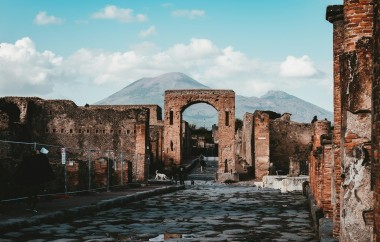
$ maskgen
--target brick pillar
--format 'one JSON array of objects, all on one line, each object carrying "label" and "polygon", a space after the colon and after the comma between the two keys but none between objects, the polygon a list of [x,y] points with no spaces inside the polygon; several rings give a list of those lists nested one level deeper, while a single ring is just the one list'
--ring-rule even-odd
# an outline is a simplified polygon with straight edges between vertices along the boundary
[{"label": "brick pillar", "polygon": [[321,173],[322,181],[321,179],[322,185],[322,193],[321,202],[322,208],[324,215],[325,218],[333,218],[333,207],[331,202],[332,190],[332,163],[333,159],[332,154],[332,145],[323,145],[322,171]]},{"label": "brick pillar", "polygon": [[147,136],[149,133],[149,125],[146,123],[140,123],[136,124],[136,159],[135,157],[136,162],[135,166],[137,166],[134,170],[136,169],[136,173],[134,174],[136,181],[143,182],[147,181],[148,177],[148,167],[147,154],[148,154],[147,150],[149,139]]},{"label": "brick pillar", "polygon": [[344,48],[346,52],[354,51],[356,48],[356,42],[363,37],[371,37],[373,33],[373,9],[372,4],[373,0],[344,0],[344,16],[345,20],[344,37],[345,41],[344,42]]},{"label": "brick pillar", "polygon": [[[313,143],[312,154],[310,160],[310,187],[315,200],[318,207],[323,209],[322,203],[324,195],[323,193],[324,181],[324,152],[323,148],[321,141],[321,135],[328,135],[330,131],[331,127],[331,122],[329,121],[322,120],[314,122],[313,127]],[[330,186],[330,184],[326,184],[324,185]],[[331,166],[330,167],[331,170]]]},{"label": "brick pillar", "polygon": [[374,193],[374,241],[380,241],[380,53],[380,1],[376,0],[374,6],[374,76],[372,88],[372,106],[373,104],[372,113],[372,168],[371,181]]},{"label": "brick pillar", "polygon": [[270,155],[269,157],[270,148],[269,125],[270,120],[268,114],[260,111],[255,111],[253,118],[254,122],[253,126],[254,126],[253,130],[254,134],[253,136],[254,142],[254,162],[255,178],[261,180],[264,176],[268,174],[269,163]]},{"label": "brick pillar", "polygon": [[344,0],[344,18],[345,22],[344,31],[344,53],[340,57],[341,85],[342,129],[342,134],[344,145],[342,148],[342,185],[340,193],[341,198],[340,241],[370,241],[373,237],[373,226],[366,223],[363,214],[371,213],[373,206],[373,194],[370,188],[370,164],[369,164],[371,149],[370,145],[371,141],[371,95],[373,73],[372,62],[372,42],[371,38],[373,30],[373,11],[372,0]]},{"label": "brick pillar", "polygon": [[334,82],[334,91],[333,95],[334,99],[334,119],[333,142],[332,150],[333,154],[332,179],[333,179],[332,194],[331,200],[333,205],[333,236],[337,238],[339,237],[340,227],[340,198],[341,176],[341,156],[342,158],[341,149],[342,144],[341,129],[342,116],[341,107],[341,89],[340,66],[339,57],[343,52],[344,28],[343,5],[336,5],[332,6],[328,6],[326,13],[326,20],[333,24],[333,60]]}]

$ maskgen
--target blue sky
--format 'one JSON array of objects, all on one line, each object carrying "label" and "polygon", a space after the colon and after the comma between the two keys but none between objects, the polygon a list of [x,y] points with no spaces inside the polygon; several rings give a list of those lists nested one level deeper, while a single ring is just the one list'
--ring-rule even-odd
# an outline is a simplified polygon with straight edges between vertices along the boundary
[{"label": "blue sky", "polygon": [[182,0],[170,1],[148,0],[94,1],[2,0],[0,11],[0,96],[37,96],[48,99],[71,99],[79,105],[93,103],[106,97],[142,77],[153,77],[169,72],[182,72],[213,88],[224,89],[233,89],[238,94],[246,96],[260,96],[271,90],[282,90],[332,111],[332,25],[325,20],[326,6],[334,4],[342,4],[342,0],[288,0],[284,1],[230,0]]}]

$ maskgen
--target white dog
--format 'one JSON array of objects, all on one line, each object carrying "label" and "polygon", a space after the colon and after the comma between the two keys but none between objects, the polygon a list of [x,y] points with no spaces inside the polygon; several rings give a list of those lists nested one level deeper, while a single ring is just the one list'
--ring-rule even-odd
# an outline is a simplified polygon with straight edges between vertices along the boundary
[{"label": "white dog", "polygon": [[155,180],[169,180],[169,179],[165,174],[157,172],[159,171],[157,169],[156,172]]},{"label": "white dog", "polygon": [[254,184],[257,188],[257,190],[260,190],[261,187],[261,191],[264,187],[264,183],[262,182],[254,182]]}]

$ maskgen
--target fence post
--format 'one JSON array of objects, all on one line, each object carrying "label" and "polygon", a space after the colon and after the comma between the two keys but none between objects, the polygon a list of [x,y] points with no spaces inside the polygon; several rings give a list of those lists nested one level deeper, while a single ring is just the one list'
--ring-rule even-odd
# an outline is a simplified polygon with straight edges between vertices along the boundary
[{"label": "fence post", "polygon": [[67,164],[66,159],[67,161],[66,156],[66,149],[65,147],[61,147],[61,163],[64,167],[64,192],[66,195],[67,191],[67,171],[66,162]]},{"label": "fence post", "polygon": [[120,159],[121,163],[120,162],[121,170],[120,168],[121,171],[121,175],[120,173],[121,181],[120,179],[121,184],[119,185],[123,185],[123,154],[121,151],[120,155]]},{"label": "fence post", "polygon": [[111,191],[109,190],[110,180],[110,175],[109,177],[110,173],[109,175],[110,171],[110,167],[109,163],[110,165],[109,160],[110,150],[108,150],[107,157],[107,192]]},{"label": "fence post", "polygon": [[88,182],[89,182],[88,186],[88,190],[91,191],[91,150],[89,147],[88,152]]}]

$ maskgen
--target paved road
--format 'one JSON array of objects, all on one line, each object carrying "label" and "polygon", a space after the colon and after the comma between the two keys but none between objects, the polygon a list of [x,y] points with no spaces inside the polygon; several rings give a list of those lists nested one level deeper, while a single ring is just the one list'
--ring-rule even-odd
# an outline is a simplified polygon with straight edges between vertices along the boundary
[{"label": "paved road", "polygon": [[46,224],[8,233],[0,236],[0,241],[63,241],[164,241],[164,238],[173,238],[165,241],[303,241],[317,241],[314,234],[305,199],[300,193],[293,193],[283,194],[275,190],[258,190],[249,183],[231,184],[218,184],[211,181],[196,181],[195,185],[191,186],[187,182],[187,189],[174,193],[151,198],[143,201],[128,204],[123,207],[100,212],[90,216],[86,216],[69,222],[57,224]]}]

